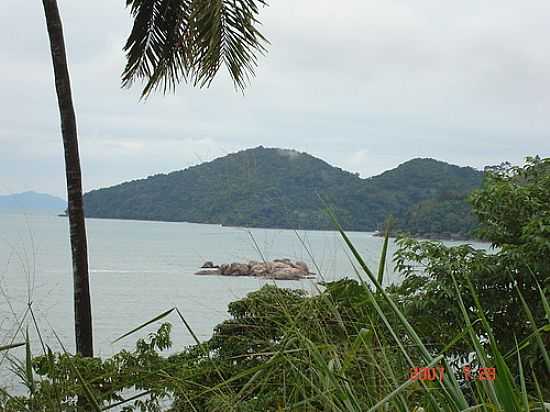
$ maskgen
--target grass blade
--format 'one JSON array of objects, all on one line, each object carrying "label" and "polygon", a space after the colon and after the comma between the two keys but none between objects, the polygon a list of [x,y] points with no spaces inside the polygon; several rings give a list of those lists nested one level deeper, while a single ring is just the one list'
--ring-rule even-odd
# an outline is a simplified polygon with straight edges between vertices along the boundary
[{"label": "grass blade", "polygon": [[[326,211],[344,240],[350,250],[364,271],[383,297],[404,327],[412,340],[418,346],[421,355],[425,363],[428,364],[432,362],[434,358],[422,341],[415,330],[382,286],[377,280],[372,271],[368,267],[355,247],[338,222],[332,210],[327,207]],[[451,381],[445,379],[442,383],[442,387],[452,398],[454,407],[458,410],[468,407],[467,401],[459,388]]]},{"label": "grass blade", "polygon": [[[522,294],[516,283],[515,287],[525,312],[533,329],[533,334],[544,360],[547,369],[550,374],[550,356],[546,347],[544,343],[540,332],[537,326],[533,315]],[[544,304],[546,299],[545,300],[543,295],[543,303]]]},{"label": "grass blade", "polygon": [[113,344],[134,333],[155,322],[167,316],[175,310],[175,308],[171,308],[173,309],[168,310],[148,321],[144,323],[130,331],[121,336],[113,341],[112,342]]},{"label": "grass blade", "polygon": [[378,275],[377,280],[382,286],[383,282],[384,274],[387,254],[389,239],[390,232],[392,224],[392,220],[391,217],[386,221],[385,225],[384,240],[379,263]]},{"label": "grass blade", "polygon": [[[411,384],[415,383],[415,380],[409,379],[406,381],[381,400],[371,408],[367,412],[373,412],[385,404],[394,397],[398,395]],[[433,367],[443,359],[443,355],[440,355],[433,360],[427,367]]]},{"label": "grass blade", "polygon": [[53,332],[58,342],[66,355],[69,362],[70,367],[76,375],[85,392],[87,400],[90,402],[92,408],[97,412],[101,412],[101,408],[98,402],[91,391],[87,383],[76,366],[74,364],[70,356],[66,350],[61,340],[55,331]]},{"label": "grass blade", "polygon": [[30,341],[28,333],[28,329],[27,327],[25,337],[25,350],[26,354],[25,359],[25,380],[30,392],[31,398],[31,403],[34,397],[35,389],[33,372],[32,363],[32,354],[30,345]]},{"label": "grass blade", "polygon": [[19,342],[21,343],[7,344],[9,345],[0,346],[0,352],[3,351],[4,351],[19,347],[26,345],[26,342]]}]

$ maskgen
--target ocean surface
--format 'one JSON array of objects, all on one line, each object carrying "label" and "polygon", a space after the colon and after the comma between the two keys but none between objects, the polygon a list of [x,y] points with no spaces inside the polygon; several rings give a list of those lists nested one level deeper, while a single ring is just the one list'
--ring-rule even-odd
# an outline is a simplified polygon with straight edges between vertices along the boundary
[{"label": "ocean surface", "polygon": [[[356,276],[351,257],[338,233],[327,231],[300,231],[272,229],[246,229],[201,224],[89,219],[87,223],[95,353],[105,357],[123,348],[132,348],[138,338],[145,336],[159,326],[159,322],[113,345],[115,339],[166,310],[177,306],[200,339],[208,339],[216,325],[228,317],[227,304],[266,284],[275,283],[282,287],[303,288],[314,293],[316,280],[278,281],[241,277],[194,276],[204,261],[210,260],[218,264],[254,260],[285,258],[305,261],[320,279],[331,280]],[[0,214],[0,345],[23,340],[20,325],[29,325],[34,352],[39,353],[40,344],[27,308],[30,303],[44,341],[54,349],[59,349],[54,330],[69,351],[74,350],[73,327],[72,275],[67,218],[47,215]],[[383,239],[370,233],[349,232],[349,236],[368,264],[376,269]],[[166,320],[173,324],[173,350],[180,350],[194,341],[176,315],[170,315]],[[393,270],[393,262],[388,258],[386,282],[399,282],[399,277]],[[392,239],[389,250],[392,254],[396,247]],[[482,248],[488,245],[474,242],[474,246]],[[6,366],[2,361],[0,370]]]}]

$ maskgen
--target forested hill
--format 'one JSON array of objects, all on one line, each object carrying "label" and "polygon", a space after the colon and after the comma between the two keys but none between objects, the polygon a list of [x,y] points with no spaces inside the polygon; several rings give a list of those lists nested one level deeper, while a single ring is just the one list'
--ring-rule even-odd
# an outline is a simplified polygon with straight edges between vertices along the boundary
[{"label": "forested hill", "polygon": [[[364,179],[355,174],[342,170],[308,154],[286,149],[266,148],[261,146],[222,157],[209,162],[167,174],[161,174],[89,192],[85,196],[86,215],[90,217],[211,223],[235,226],[311,229],[332,229],[333,226],[323,211],[319,195],[333,208],[344,227],[349,230],[373,231],[379,228],[390,213],[397,219],[399,227],[421,235],[430,231],[446,234],[466,234],[472,219],[464,199],[466,195],[481,184],[483,173],[468,167],[459,167],[431,159],[413,159],[377,176]],[[446,226],[441,206],[446,213],[448,206],[453,214],[451,227]],[[433,213],[440,220],[439,225],[433,225],[429,215]]]}]

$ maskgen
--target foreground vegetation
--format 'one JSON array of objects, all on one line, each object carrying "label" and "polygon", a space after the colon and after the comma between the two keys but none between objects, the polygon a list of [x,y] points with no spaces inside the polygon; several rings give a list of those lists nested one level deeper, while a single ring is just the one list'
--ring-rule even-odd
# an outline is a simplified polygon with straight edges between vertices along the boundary
[{"label": "foreground vegetation", "polygon": [[[323,284],[316,295],[267,286],[229,305],[230,318],[215,328],[212,338],[171,356],[161,355],[170,345],[170,323],[162,323],[156,333],[138,341],[134,351],[123,351],[108,359],[92,359],[44,350],[43,355],[32,358],[28,341],[25,361],[13,364],[29,391],[24,397],[1,393],[0,409],[8,411],[71,411],[79,407],[94,410],[122,407],[126,410],[253,411],[364,411],[373,410],[396,411],[542,411],[550,409],[550,275],[550,160],[530,159],[522,169],[505,165],[492,171],[481,189],[472,198],[472,206],[480,222],[479,235],[496,247],[491,253],[468,246],[448,247],[435,242],[400,239],[395,263],[405,276],[402,284],[383,288],[385,251],[376,271],[368,267],[332,216],[355,260],[356,278]],[[410,379],[411,369],[434,366],[439,374],[432,380]],[[165,321],[168,315],[176,316],[194,337],[192,330],[176,307],[154,318],[155,322]],[[123,337],[128,340],[140,327]]]}]

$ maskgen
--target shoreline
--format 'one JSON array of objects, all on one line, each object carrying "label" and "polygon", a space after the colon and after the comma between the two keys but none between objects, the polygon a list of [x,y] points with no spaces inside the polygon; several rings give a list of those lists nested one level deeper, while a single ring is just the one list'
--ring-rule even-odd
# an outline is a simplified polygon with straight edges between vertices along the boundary
[{"label": "shoreline", "polygon": [[[464,242],[474,242],[487,243],[481,239],[474,238],[461,236],[449,236],[433,234],[425,234],[423,235],[409,235],[408,237],[418,240],[429,241],[441,241]],[[384,238],[384,233],[382,232],[375,232],[372,237],[377,237]],[[395,239],[401,234],[390,234],[388,238]],[[429,236],[434,235],[436,236]]]},{"label": "shoreline", "polygon": [[[130,221],[146,223],[163,223],[204,225],[221,227],[230,229],[251,230],[259,229],[266,230],[281,230],[288,231],[311,232],[339,232],[335,229],[303,228],[293,228],[273,226],[250,226],[252,227],[242,226],[226,225],[219,223],[195,222],[179,220],[164,220],[139,218],[107,217],[86,216],[85,219],[109,220],[122,221]],[[483,240],[472,238],[458,236],[456,237],[442,235],[438,236],[412,235],[410,237],[414,239],[421,240],[447,241],[466,242],[480,242],[484,243]],[[378,237],[383,238],[383,233],[375,230],[345,230],[346,233],[353,233],[370,234],[374,237]],[[397,236],[392,234],[389,237],[393,239],[397,238]],[[67,217],[59,215],[58,217]]]}]

